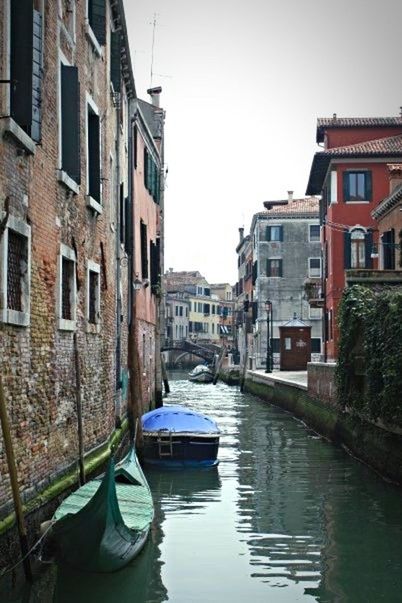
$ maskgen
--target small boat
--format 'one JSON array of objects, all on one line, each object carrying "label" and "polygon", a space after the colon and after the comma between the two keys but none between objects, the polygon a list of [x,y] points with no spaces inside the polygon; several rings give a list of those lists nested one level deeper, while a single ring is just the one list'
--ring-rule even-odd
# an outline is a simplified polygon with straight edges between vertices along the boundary
[{"label": "small boat", "polygon": [[142,429],[144,446],[143,451],[144,462],[148,464],[164,466],[172,468],[193,467],[210,467],[218,464],[217,456],[219,445],[220,431],[215,421],[208,417],[185,407],[177,406],[168,406],[153,410],[143,415],[142,420]]},{"label": "small boat", "polygon": [[45,538],[42,550],[42,560],[66,564],[81,571],[106,573],[116,571],[130,562],[140,551],[146,542],[154,514],[152,497],[148,484],[140,466],[133,447],[132,447],[126,457],[116,465],[111,457],[105,474],[88,482],[66,498],[57,509]]},{"label": "small boat", "polygon": [[211,370],[205,365],[198,365],[189,373],[188,377],[190,381],[202,383],[212,383],[214,375]]}]

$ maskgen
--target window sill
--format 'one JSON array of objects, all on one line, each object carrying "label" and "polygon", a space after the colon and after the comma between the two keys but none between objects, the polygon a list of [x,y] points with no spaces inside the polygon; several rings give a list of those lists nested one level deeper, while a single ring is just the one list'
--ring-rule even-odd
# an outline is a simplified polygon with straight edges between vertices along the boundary
[{"label": "window sill", "polygon": [[30,325],[30,314],[26,312],[23,312],[10,309],[0,310],[0,320],[4,323],[15,325],[15,326],[26,327]]},{"label": "window sill", "polygon": [[58,170],[58,181],[62,183],[71,191],[75,194],[77,195],[79,192],[79,185],[63,170]]},{"label": "window sill", "polygon": [[99,334],[100,332],[100,325],[99,323],[95,323],[97,324],[87,322],[86,328],[86,332],[90,334]]},{"label": "window sill", "polygon": [[34,142],[30,136],[15,122],[13,118],[7,117],[3,123],[3,132],[11,135],[27,153],[34,155],[36,150],[36,146]]},{"label": "window sill", "polygon": [[100,57],[102,56],[102,50],[100,45],[88,21],[86,21],[85,30],[85,31],[87,38],[90,42],[97,56]]},{"label": "window sill", "polygon": [[369,200],[345,200],[344,202],[348,204],[369,204],[372,202]]},{"label": "window sill", "polygon": [[87,207],[89,207],[99,214],[102,214],[103,210],[102,205],[92,197],[89,195],[87,195],[86,198],[87,203]]},{"label": "window sill", "polygon": [[58,329],[64,331],[75,331],[76,329],[76,322],[75,320],[71,320],[63,319],[60,318],[58,321]]}]

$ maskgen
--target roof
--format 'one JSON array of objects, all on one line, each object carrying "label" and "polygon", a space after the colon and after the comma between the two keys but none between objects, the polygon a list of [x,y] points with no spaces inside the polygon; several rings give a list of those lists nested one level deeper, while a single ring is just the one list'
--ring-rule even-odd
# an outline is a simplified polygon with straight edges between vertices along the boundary
[{"label": "roof", "polygon": [[314,196],[300,199],[294,199],[285,205],[272,206],[271,209],[254,214],[253,216],[250,230],[253,231],[255,226],[256,221],[262,219],[266,220],[273,219],[282,219],[303,218],[318,219],[319,215],[319,199]]},{"label": "roof", "polygon": [[312,327],[296,317],[296,314],[291,320],[281,325],[279,328],[284,327],[307,327],[311,328]]},{"label": "roof", "polygon": [[377,220],[384,216],[387,213],[394,207],[399,204],[402,200],[402,184],[399,184],[390,195],[381,201],[378,205],[371,213],[372,217]]},{"label": "roof", "polygon": [[314,195],[321,193],[328,168],[332,159],[346,158],[353,158],[360,159],[384,157],[402,159],[402,134],[400,135],[373,140],[341,147],[336,147],[315,153],[310,173],[306,194]]},{"label": "roof", "polygon": [[148,102],[141,99],[137,99],[138,104],[140,108],[147,125],[153,137],[157,139],[161,139],[163,132],[163,120],[164,110]]},{"label": "roof", "polygon": [[317,118],[317,124],[316,139],[317,143],[325,141],[324,140],[325,131],[329,129],[354,128],[385,128],[402,127],[402,116],[394,117],[358,117],[338,118],[335,113],[334,116],[330,118]]},{"label": "roof", "polygon": [[117,0],[117,2],[113,2],[111,5],[113,19],[116,30],[120,30],[121,34],[121,54],[122,74],[125,84],[128,98],[136,97],[136,92],[133,71],[131,60],[126,21],[123,0]]}]

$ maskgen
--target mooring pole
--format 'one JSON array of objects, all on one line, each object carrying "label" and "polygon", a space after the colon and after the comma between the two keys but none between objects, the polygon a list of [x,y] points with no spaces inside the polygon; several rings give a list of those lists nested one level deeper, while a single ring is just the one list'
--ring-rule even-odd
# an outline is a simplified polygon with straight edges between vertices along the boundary
[{"label": "mooring pole", "polygon": [[4,441],[6,455],[12,491],[17,522],[24,571],[27,581],[32,581],[32,573],[30,561],[28,553],[29,552],[28,545],[27,535],[18,485],[18,480],[10,429],[7,412],[1,375],[0,376],[0,418]]},{"label": "mooring pole", "polygon": [[166,365],[162,353],[161,355],[161,361],[162,375],[165,393],[166,395],[170,393],[170,388],[166,369]]}]

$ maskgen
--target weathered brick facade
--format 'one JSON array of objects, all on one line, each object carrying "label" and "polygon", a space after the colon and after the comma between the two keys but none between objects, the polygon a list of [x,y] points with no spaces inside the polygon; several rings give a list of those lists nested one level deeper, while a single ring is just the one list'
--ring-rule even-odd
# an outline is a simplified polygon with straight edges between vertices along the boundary
[{"label": "weathered brick facade", "polygon": [[[76,356],[74,341],[76,336],[81,388],[84,452],[88,452],[105,443],[127,412],[127,362],[129,265],[120,222],[122,205],[129,194],[128,143],[129,103],[135,92],[128,51],[118,59],[121,89],[119,94],[111,85],[111,32],[119,29],[124,44],[125,28],[121,5],[106,2],[102,24],[106,39],[93,31],[85,2],[44,2],[41,17],[42,60],[40,94],[40,140],[34,141],[24,124],[18,123],[14,115],[9,84],[1,84],[0,158],[0,247],[0,368],[12,431],[20,490],[26,503],[77,462],[78,452]],[[62,65],[77,67],[79,90],[79,174],[75,179],[64,168],[64,154],[69,127],[62,103]],[[9,80],[11,63],[7,49],[14,44],[19,52],[18,39],[12,38],[10,22],[15,14],[15,0],[0,3],[1,43],[1,79]],[[0,437],[0,519],[4,519],[12,508],[6,459]],[[99,187],[99,199],[92,199],[91,186]],[[13,256],[18,275],[9,277]],[[33,2],[39,13],[43,3]]]}]

